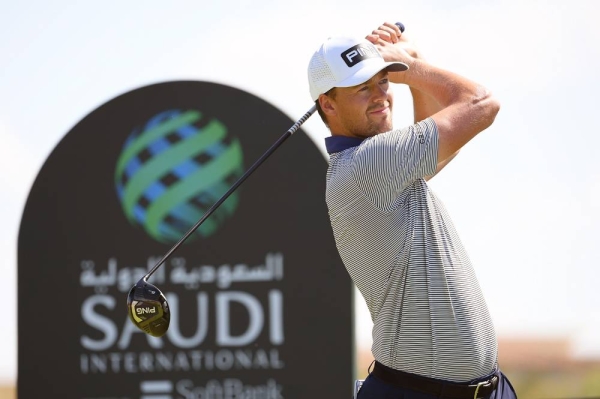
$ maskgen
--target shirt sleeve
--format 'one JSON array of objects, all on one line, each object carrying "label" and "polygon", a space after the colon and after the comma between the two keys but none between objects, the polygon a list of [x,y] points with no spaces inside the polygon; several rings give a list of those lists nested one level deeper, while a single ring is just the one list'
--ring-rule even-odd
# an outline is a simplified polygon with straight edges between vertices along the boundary
[{"label": "shirt sleeve", "polygon": [[437,168],[438,138],[438,132],[436,124],[430,117],[420,122],[400,130],[394,130],[371,137],[363,142],[355,154],[353,172],[357,184],[368,198],[380,209],[386,209],[394,205],[400,193],[417,179],[434,174]]}]

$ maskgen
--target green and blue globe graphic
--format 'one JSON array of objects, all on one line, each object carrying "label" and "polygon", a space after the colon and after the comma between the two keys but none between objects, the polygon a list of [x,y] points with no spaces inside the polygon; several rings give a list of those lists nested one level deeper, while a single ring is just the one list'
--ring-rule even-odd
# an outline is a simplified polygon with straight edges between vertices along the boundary
[{"label": "green and blue globe graphic", "polygon": [[[142,126],[138,126],[127,139],[117,162],[115,177],[116,188],[124,213],[130,222],[143,228],[153,239],[165,243],[176,243],[234,183],[243,173],[243,152],[239,140],[228,133],[226,126],[217,119],[204,117],[200,111],[172,109],[156,114]],[[237,190],[202,224],[190,238],[207,237],[216,232],[226,219],[231,217],[240,202]]]}]

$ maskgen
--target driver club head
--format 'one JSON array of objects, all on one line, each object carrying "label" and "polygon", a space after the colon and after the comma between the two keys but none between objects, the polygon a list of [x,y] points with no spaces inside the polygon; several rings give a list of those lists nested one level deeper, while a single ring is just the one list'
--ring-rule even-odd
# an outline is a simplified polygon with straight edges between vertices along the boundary
[{"label": "driver club head", "polygon": [[139,280],[130,290],[127,297],[127,304],[129,317],[134,324],[143,331],[148,334],[157,337],[161,337],[167,332],[170,321],[170,310],[166,298],[160,290],[155,286],[143,280]]}]

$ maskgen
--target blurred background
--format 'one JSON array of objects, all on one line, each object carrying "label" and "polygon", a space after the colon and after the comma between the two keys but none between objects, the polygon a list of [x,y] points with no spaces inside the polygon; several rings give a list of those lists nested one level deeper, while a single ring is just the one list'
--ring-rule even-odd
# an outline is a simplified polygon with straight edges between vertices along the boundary
[{"label": "blurred background", "polygon": [[[17,329],[16,324],[16,252],[19,223],[28,192],[41,166],[63,136],[88,113],[116,96],[145,85],[173,80],[200,80],[226,84],[259,96],[296,120],[311,106],[306,77],[308,59],[326,37],[339,34],[366,35],[384,21],[403,21],[410,36],[431,63],[458,72],[489,87],[503,104],[494,126],[474,139],[430,185],[442,197],[470,254],[498,332],[501,365],[522,398],[600,397],[600,310],[597,286],[600,255],[595,249],[600,235],[600,162],[596,154],[600,121],[595,118],[600,88],[600,32],[597,28],[600,2],[594,0],[554,1],[469,1],[369,2],[350,0],[345,2],[260,0],[145,2],[119,2],[111,0],[99,3],[39,0],[25,3],[4,2],[0,16],[0,48],[2,71],[0,78],[0,165],[1,221],[0,299],[4,315],[0,332],[0,399],[15,398]],[[357,378],[363,378],[371,361],[371,320],[358,294],[356,300]],[[397,86],[394,115],[396,127],[411,123],[410,97],[406,87]],[[303,126],[325,156],[323,140],[329,133],[316,115]]]}]

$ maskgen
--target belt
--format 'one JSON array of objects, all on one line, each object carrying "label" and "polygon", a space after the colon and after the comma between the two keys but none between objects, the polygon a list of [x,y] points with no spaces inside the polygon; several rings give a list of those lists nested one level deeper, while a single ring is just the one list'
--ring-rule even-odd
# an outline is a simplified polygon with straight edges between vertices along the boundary
[{"label": "belt", "polygon": [[387,383],[399,387],[452,399],[472,399],[481,398],[489,395],[496,389],[499,379],[497,373],[491,376],[486,380],[475,383],[457,383],[428,378],[404,372],[387,367],[376,361],[372,373],[374,376]]}]

